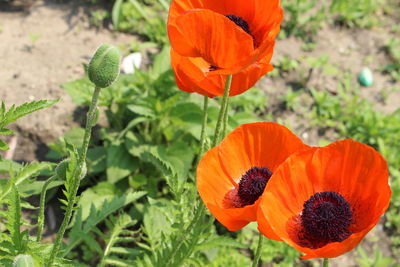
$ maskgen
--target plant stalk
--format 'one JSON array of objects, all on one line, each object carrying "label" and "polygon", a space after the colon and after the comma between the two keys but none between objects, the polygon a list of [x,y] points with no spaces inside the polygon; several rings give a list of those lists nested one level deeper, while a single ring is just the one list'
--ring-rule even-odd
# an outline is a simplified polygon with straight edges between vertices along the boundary
[{"label": "plant stalk", "polygon": [[208,97],[206,96],[204,96],[203,113],[203,118],[201,131],[200,142],[201,148],[199,156],[199,161],[202,155],[203,155],[205,148],[206,131],[208,115]]},{"label": "plant stalk", "polygon": [[261,254],[262,247],[263,243],[263,235],[260,231],[259,233],[259,237],[258,244],[255,256],[254,255],[254,259],[253,262],[252,267],[257,267],[258,265]]},{"label": "plant stalk", "polygon": [[61,242],[72,215],[74,204],[75,206],[77,192],[79,187],[82,170],[82,167],[85,162],[89,143],[91,135],[91,131],[95,123],[96,117],[97,103],[99,95],[101,88],[96,87],[93,94],[91,104],[87,115],[85,131],[82,147],[79,156],[78,162],[76,167],[73,173],[73,182],[71,191],[70,195],[68,199],[68,203],[64,218],[59,230],[49,258],[48,262],[46,266],[51,267],[53,264],[54,260],[58,253],[60,248]]},{"label": "plant stalk", "polygon": [[212,142],[212,147],[216,146],[216,145],[218,142],[221,130],[222,125],[224,122],[224,116],[225,112],[227,109],[228,101],[230,90],[232,79],[232,75],[228,75],[226,79],[226,81],[224,91],[224,95],[222,101],[221,107],[218,118],[217,124],[215,130],[214,138]]},{"label": "plant stalk", "polygon": [[[224,123],[224,115],[226,108],[227,102],[229,95],[232,78],[232,75],[228,75],[226,81],[224,91],[224,95],[219,113],[217,124],[215,130],[214,137],[212,141],[213,148],[218,142],[222,124]],[[185,239],[185,233],[189,232],[195,225],[201,221],[205,214],[206,206],[200,201],[195,212],[194,218],[186,229],[180,233],[178,245],[174,249],[170,258],[172,259],[176,254],[179,250],[183,243]],[[204,147],[203,146],[203,141],[205,139],[203,135],[203,128],[205,132],[205,128],[207,120],[206,115],[203,116],[202,135],[201,140],[202,149],[200,156],[201,158]],[[208,105],[208,100],[206,96],[205,95],[204,107],[206,112],[206,105]],[[206,99],[207,99],[207,103],[206,104]]]},{"label": "plant stalk", "polygon": [[54,181],[57,177],[56,175],[55,175],[47,179],[42,188],[40,199],[39,211],[38,222],[37,221],[38,227],[36,241],[39,242],[40,242],[42,238],[42,234],[44,226],[44,220],[45,204],[46,192],[48,187],[50,183]]},{"label": "plant stalk", "polygon": [[329,258],[324,258],[323,261],[323,267],[329,267]]},{"label": "plant stalk", "polygon": [[228,125],[229,115],[228,117],[229,101],[229,97],[227,100],[226,110],[225,108],[224,115],[224,120],[222,133],[222,137],[223,139],[226,135]]}]

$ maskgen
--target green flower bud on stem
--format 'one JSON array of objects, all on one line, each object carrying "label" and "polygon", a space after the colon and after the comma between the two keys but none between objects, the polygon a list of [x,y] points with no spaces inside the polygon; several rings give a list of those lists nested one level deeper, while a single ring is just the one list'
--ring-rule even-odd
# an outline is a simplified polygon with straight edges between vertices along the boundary
[{"label": "green flower bud on stem", "polygon": [[96,51],[89,64],[88,71],[89,78],[96,86],[100,88],[104,88],[109,86],[115,81],[119,74],[120,66],[121,55],[116,47],[110,45],[104,44],[99,47]]},{"label": "green flower bud on stem", "polygon": [[13,263],[13,267],[34,267],[34,261],[31,255],[24,254],[20,254],[16,256]]}]

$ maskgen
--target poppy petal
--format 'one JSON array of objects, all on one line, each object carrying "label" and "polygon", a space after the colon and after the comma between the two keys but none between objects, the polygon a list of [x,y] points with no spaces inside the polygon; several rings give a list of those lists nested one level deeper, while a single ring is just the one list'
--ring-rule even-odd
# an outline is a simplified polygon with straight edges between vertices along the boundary
[{"label": "poppy petal", "polygon": [[201,57],[211,65],[218,66],[218,68],[225,69],[233,71],[243,67],[243,62],[247,61],[249,57],[254,50],[253,43],[253,38],[239,27],[233,22],[224,16],[209,10],[194,9],[176,18],[175,22],[168,25],[168,32],[171,42],[172,48],[178,53],[183,56],[192,57]]},{"label": "poppy petal", "polygon": [[[372,148],[352,140],[346,139],[322,148],[312,148],[306,151],[296,153],[289,157],[274,173],[267,185],[260,203],[259,208],[266,217],[274,232],[283,240],[298,250],[306,254],[303,258],[328,258],[338,256],[354,248],[362,239],[378,222],[380,217],[387,208],[389,204],[391,193],[388,183],[388,174],[386,162],[381,155]],[[317,249],[301,246],[296,238],[302,227],[299,217],[303,209],[304,202],[316,193],[330,191],[340,193],[349,204],[351,208],[353,221],[349,228],[352,235],[340,242],[332,242]]]},{"label": "poppy petal", "polygon": [[[238,230],[248,223],[257,219],[258,204],[261,198],[256,199],[252,204],[244,205],[238,194],[239,181],[244,174],[254,167],[265,167],[273,171],[287,157],[299,150],[309,148],[285,127],[275,123],[269,122],[245,124],[240,126],[232,132],[217,146],[208,151],[201,160],[197,169],[197,185],[199,193],[203,201],[215,218],[231,231]],[[271,231],[270,236],[274,239],[278,239],[268,226],[262,226],[265,232]],[[273,149],[274,145],[280,149]]]},{"label": "poppy petal", "polygon": [[[209,67],[203,59],[199,58],[190,58],[181,56],[172,49],[171,50],[171,62],[175,75],[178,87],[182,90],[190,93],[194,92],[211,97],[220,96],[224,95],[224,88],[226,79],[226,75],[215,75],[209,71]],[[244,70],[233,75],[230,93],[230,96],[234,96],[242,93],[249,89],[264,75],[268,72],[272,71],[273,67],[269,62],[271,57],[265,57],[264,59],[251,65]]]},{"label": "poppy petal", "polygon": [[236,129],[221,142],[219,156],[223,166],[227,173],[231,177],[237,182],[246,171],[252,167],[266,167],[273,172],[287,157],[296,152],[308,148],[302,141],[287,128],[279,124],[271,122],[261,122],[255,123],[243,124]]}]

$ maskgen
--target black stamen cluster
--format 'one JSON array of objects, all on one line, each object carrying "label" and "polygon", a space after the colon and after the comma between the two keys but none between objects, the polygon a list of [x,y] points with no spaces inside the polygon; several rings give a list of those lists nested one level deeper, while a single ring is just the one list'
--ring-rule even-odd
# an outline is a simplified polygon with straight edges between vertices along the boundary
[{"label": "black stamen cluster", "polygon": [[240,179],[239,184],[238,195],[241,201],[242,206],[251,205],[261,196],[268,181],[272,175],[272,172],[268,168],[264,167],[253,167],[247,171]]},{"label": "black stamen cluster", "polygon": [[224,16],[228,18],[232,21],[238,26],[243,29],[246,33],[251,34],[249,28],[248,23],[242,18],[238,16],[234,15],[226,15]]},{"label": "black stamen cluster", "polygon": [[214,65],[210,65],[209,70],[210,71],[214,71],[219,69],[219,67]]},{"label": "black stamen cluster", "polygon": [[337,193],[332,191],[326,191],[317,193],[304,203],[303,210],[301,216],[301,223],[304,229],[303,237],[309,240],[307,247],[318,248],[332,242],[340,242],[348,238],[350,235],[349,227],[352,222],[352,217],[351,207],[344,197]]}]

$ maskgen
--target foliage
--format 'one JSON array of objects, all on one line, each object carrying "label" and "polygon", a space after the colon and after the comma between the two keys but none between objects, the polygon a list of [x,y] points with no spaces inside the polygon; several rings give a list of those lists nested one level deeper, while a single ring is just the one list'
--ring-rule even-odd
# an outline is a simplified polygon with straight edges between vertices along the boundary
[{"label": "foliage", "polygon": [[[7,110],[4,102],[1,103],[0,112],[0,135],[9,135],[15,132],[5,127],[9,124],[16,121],[16,120],[29,114],[44,108],[49,107],[58,102],[58,100],[40,100],[38,101],[34,101],[22,104],[23,105],[17,106],[13,105]],[[0,150],[7,150],[9,147],[4,141],[0,140]]]}]

